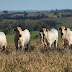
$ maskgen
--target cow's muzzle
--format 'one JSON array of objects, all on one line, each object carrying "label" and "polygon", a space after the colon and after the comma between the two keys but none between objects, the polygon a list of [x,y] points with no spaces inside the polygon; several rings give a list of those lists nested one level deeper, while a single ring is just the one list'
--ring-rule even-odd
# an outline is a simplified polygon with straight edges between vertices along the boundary
[{"label": "cow's muzzle", "polygon": [[63,35],[63,33],[60,34]]},{"label": "cow's muzzle", "polygon": [[20,33],[19,37],[23,36],[21,35]]}]

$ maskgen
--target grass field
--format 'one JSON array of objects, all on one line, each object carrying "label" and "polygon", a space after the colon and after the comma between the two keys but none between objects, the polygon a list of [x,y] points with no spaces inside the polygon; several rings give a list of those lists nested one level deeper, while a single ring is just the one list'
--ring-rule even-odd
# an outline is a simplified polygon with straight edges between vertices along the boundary
[{"label": "grass field", "polygon": [[72,50],[71,50],[68,48],[64,48],[61,43],[60,32],[59,34],[59,38],[58,47],[56,48],[55,49],[52,45],[52,48],[49,48],[49,47],[46,49],[45,50],[40,42],[39,32],[38,31],[34,31],[32,32],[31,33],[31,39],[30,48],[29,52],[18,50],[17,52],[16,50],[13,39],[14,39],[14,34],[12,35],[7,35],[7,39],[8,43],[7,50],[6,52],[4,51],[0,53],[0,72],[72,72]]},{"label": "grass field", "polygon": [[[31,34],[31,41],[38,41],[39,43],[40,40],[39,31],[32,31]],[[9,43],[13,43],[14,41],[14,34],[9,35],[5,36],[7,37],[7,42]]]},{"label": "grass field", "polygon": [[[47,26],[51,28],[53,27],[53,24],[54,26],[54,28],[58,28],[62,26],[63,24],[66,27],[72,28],[72,16],[71,17],[67,16],[69,17],[62,17],[61,18],[61,14],[68,14],[66,13],[58,13],[58,14],[60,17],[56,17],[58,16],[56,15],[52,12],[51,13],[49,12],[28,12],[27,17],[31,17],[35,16],[34,17],[42,15],[49,16],[45,18],[46,17],[42,18],[38,19],[39,18],[35,19],[31,19],[33,18],[29,19],[28,18],[26,19],[16,19],[19,18],[15,16],[17,16],[24,17],[24,13],[0,13],[0,31],[6,30],[5,32],[7,32],[7,30],[4,28],[11,28],[9,29],[19,26],[26,28],[25,27],[31,31],[31,39],[29,53],[28,51],[27,53],[25,48],[24,51],[20,50],[16,51],[16,48],[14,42],[14,34],[8,35],[7,36],[6,34],[8,44],[6,50],[7,51],[0,51],[0,72],[72,72],[72,49],[66,48],[64,48],[63,44],[62,46],[62,42],[61,38],[60,33],[59,31],[58,46],[56,49],[52,44],[52,48],[47,47],[47,49],[43,48],[42,43],[41,45],[40,40],[39,31],[32,31],[33,30],[39,29],[38,30],[44,26],[42,25],[46,25],[47,28]],[[13,33],[13,30],[9,30],[9,33],[8,34],[12,31]],[[69,16],[70,15],[72,15],[72,12],[71,14],[69,12]],[[9,17],[13,19],[11,19],[7,18]],[[6,16],[6,20],[5,18]],[[52,26],[51,24],[52,22]],[[56,24],[55,26],[54,24]],[[15,18],[12,18],[13,17]]]}]

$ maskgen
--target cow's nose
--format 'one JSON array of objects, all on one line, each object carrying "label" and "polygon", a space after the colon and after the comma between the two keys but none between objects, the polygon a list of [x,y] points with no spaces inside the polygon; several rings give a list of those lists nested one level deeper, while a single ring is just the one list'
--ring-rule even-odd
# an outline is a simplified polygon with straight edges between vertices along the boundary
[{"label": "cow's nose", "polygon": [[63,35],[63,33],[60,34]]},{"label": "cow's nose", "polygon": [[47,46],[46,44],[45,47]]},{"label": "cow's nose", "polygon": [[42,37],[41,36],[41,38],[42,38]]},{"label": "cow's nose", "polygon": [[19,35],[20,38],[22,35]]}]

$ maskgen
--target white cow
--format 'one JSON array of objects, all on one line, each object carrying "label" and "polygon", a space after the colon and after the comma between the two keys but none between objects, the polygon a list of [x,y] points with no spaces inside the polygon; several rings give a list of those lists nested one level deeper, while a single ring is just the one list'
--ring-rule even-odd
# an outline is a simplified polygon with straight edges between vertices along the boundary
[{"label": "white cow", "polygon": [[68,41],[68,45],[71,46],[72,44],[72,31],[68,28],[65,29],[66,33],[65,39]]},{"label": "white cow", "polygon": [[16,49],[21,48],[22,48],[22,51],[27,44],[28,51],[29,49],[30,37],[30,33],[28,29],[23,30],[25,29],[21,29],[21,27],[18,27],[13,30],[16,32],[14,40],[16,48]]},{"label": "white cow", "polygon": [[65,36],[66,36],[65,26],[61,26],[59,29],[61,32],[62,44],[65,45],[66,45],[66,40]]},{"label": "white cow", "polygon": [[65,48],[68,44],[70,46],[72,43],[72,30],[71,32],[70,28],[65,28],[65,26],[63,26],[60,28],[58,29],[61,30],[61,35],[63,43],[62,41],[62,43],[64,46]]},{"label": "white cow", "polygon": [[0,32],[0,48],[3,48],[3,50],[6,50],[7,43],[6,36],[3,32]]},{"label": "white cow", "polygon": [[57,47],[58,39],[58,31],[57,30],[53,28],[49,31],[49,30],[45,28],[43,29],[44,33],[44,36],[46,36],[47,40],[50,45],[50,48],[53,43],[54,43],[54,46]]}]

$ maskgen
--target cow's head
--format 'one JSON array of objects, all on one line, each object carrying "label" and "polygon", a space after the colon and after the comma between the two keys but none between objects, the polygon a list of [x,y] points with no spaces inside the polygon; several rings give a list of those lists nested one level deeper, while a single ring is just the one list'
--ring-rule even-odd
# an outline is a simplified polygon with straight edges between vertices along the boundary
[{"label": "cow's head", "polygon": [[61,36],[64,34],[65,26],[63,26],[60,28],[58,29],[61,30]]},{"label": "cow's head", "polygon": [[17,36],[20,37],[22,36],[22,31],[25,30],[20,28],[22,27],[18,27],[13,29],[16,33]]},{"label": "cow's head", "polygon": [[44,31],[48,31],[47,30],[46,28],[44,28],[41,30],[40,31],[39,35],[40,33],[41,43],[43,43],[45,47],[46,45],[47,47],[48,42],[44,33]]},{"label": "cow's head", "polygon": [[70,33],[70,28],[66,28],[65,30],[67,34]]},{"label": "cow's head", "polygon": [[65,28],[65,30],[70,31],[70,28]]},{"label": "cow's head", "polygon": [[42,44],[43,42],[43,30],[40,30],[39,34],[40,36],[40,40]]},{"label": "cow's head", "polygon": [[43,32],[38,33],[40,34],[40,38],[43,38]]},{"label": "cow's head", "polygon": [[43,41],[44,43],[47,37],[48,32],[49,30],[45,28],[43,28]]},{"label": "cow's head", "polygon": [[43,28],[43,35],[46,35],[49,30],[45,28]]}]

